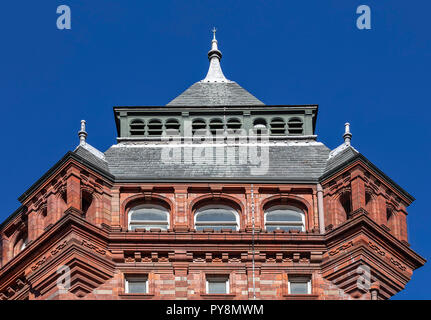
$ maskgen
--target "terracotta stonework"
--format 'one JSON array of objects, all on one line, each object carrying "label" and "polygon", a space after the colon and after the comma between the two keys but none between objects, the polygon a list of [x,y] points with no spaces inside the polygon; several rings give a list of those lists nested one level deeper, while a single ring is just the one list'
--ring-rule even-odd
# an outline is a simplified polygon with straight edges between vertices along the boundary
[{"label": "terracotta stonework", "polygon": [[[0,275],[0,291],[2,299],[212,299],[252,299],[252,233],[246,229],[251,225],[250,184],[138,184],[116,185],[72,159],[70,159],[23,202],[24,209],[2,226],[2,255]],[[359,162],[322,183],[324,190],[326,234],[319,234],[318,216],[316,200],[316,185],[300,185],[254,184],[255,212],[255,290],[257,299],[371,299],[370,292],[364,292],[357,288],[358,268],[363,262],[371,267],[372,282],[379,282],[378,299],[385,299],[402,290],[416,268],[423,264],[424,260],[410,249],[407,243],[405,209],[409,202],[376,176],[363,163]],[[239,231],[195,232],[192,215],[196,207],[208,201],[233,203],[239,207],[241,218]],[[266,232],[263,223],[263,209],[269,203],[292,203],[303,208],[306,213],[306,232]],[[166,231],[127,231],[127,213],[131,205],[153,202],[162,203],[170,210],[171,228]],[[229,276],[230,294],[218,296],[207,295],[205,289],[205,274],[221,274]],[[288,278],[294,275],[309,275],[312,281],[312,295],[290,296],[287,290]],[[148,294],[124,294],[124,276],[130,274],[148,276],[149,290]],[[63,292],[57,287],[57,267],[67,264],[71,269],[71,290]],[[340,206],[339,195],[346,190],[352,190],[352,207],[357,209],[346,215]],[[14,251],[18,237],[28,231],[28,244],[22,252]],[[390,228],[387,224],[385,203],[390,204],[396,214]],[[85,213],[81,210],[82,198],[85,193],[91,194],[92,202]],[[365,203],[365,192],[372,192],[371,203]]]}]

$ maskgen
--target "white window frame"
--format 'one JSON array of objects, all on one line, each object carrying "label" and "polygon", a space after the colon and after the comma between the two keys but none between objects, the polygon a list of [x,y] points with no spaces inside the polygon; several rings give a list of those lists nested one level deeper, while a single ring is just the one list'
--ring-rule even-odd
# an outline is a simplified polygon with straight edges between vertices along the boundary
[{"label": "white window frame", "polygon": [[216,294],[214,293],[209,293],[209,284],[211,281],[212,280],[224,280],[225,282],[225,293],[221,293],[224,294],[230,294],[230,279],[229,275],[207,275],[206,278],[206,293],[209,294]]},{"label": "white window frame", "polygon": [[291,292],[291,283],[307,283],[307,293],[305,294],[310,294],[312,293],[312,289],[311,276],[300,276],[290,275],[288,281],[288,294],[294,294],[292,293]]},{"label": "white window frame", "polygon": [[[126,276],[125,279],[125,293],[128,294],[149,294],[149,285],[148,276],[144,275],[140,276]],[[130,293],[129,288],[129,282],[135,282],[140,281],[145,282],[145,293]]]},{"label": "white window frame", "polygon": [[[288,226],[286,227],[293,226],[291,227],[301,226],[301,231],[304,232],[305,230],[305,214],[303,210],[297,207],[289,205],[274,205],[276,206],[272,206],[265,210],[264,215],[264,223],[265,229],[269,226]],[[290,209],[301,214],[302,221],[301,222],[297,221],[267,221],[267,214],[274,210],[277,210],[282,208],[288,210]]]},{"label": "white window frame", "polygon": [[[151,229],[152,224],[153,225],[166,225],[166,230],[169,229],[170,225],[170,214],[169,210],[162,206],[153,204],[142,204],[144,205],[139,205],[134,207],[129,210],[128,215],[128,230],[131,230],[131,226],[134,225],[142,226],[142,228],[147,230]],[[131,217],[135,210],[146,209],[152,209],[157,209],[163,211],[167,214],[167,220],[133,220],[132,222]]]},{"label": "white window frame", "polygon": [[[239,215],[238,211],[229,206],[225,205],[224,205],[210,204],[212,205],[207,205],[197,209],[194,215],[194,226],[196,230],[197,228],[195,227],[204,225],[207,226],[231,226],[235,223],[236,223],[235,231],[238,231],[240,227],[239,219]],[[204,211],[208,209],[225,209],[233,213],[235,217],[235,222],[232,221],[196,221],[197,216]]]}]

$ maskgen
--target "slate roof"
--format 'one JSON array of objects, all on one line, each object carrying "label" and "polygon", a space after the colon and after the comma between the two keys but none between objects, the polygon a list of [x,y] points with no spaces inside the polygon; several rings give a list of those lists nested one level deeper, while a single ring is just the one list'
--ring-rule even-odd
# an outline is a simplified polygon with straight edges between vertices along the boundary
[{"label": "slate roof", "polygon": [[332,151],[328,159],[324,174],[328,173],[342,164],[347,162],[354,157],[360,153],[352,147],[350,146],[346,146],[343,144],[337,148]]},{"label": "slate roof", "polygon": [[213,106],[263,105],[265,104],[259,100],[235,82],[230,81],[222,83],[208,82],[197,82],[190,87],[177,97],[167,104],[167,106],[186,106],[190,107]]},{"label": "slate roof", "polygon": [[[78,146],[74,152],[75,153],[79,156],[83,158],[98,168],[103,170],[107,172],[109,172],[108,163],[104,159],[92,152],[87,148],[85,148],[82,146]],[[103,158],[104,156],[102,152]]]},{"label": "slate roof", "polygon": [[[217,164],[213,157],[206,165],[201,162],[188,164],[180,161],[162,161],[162,146],[135,146],[115,145],[106,151],[105,155],[110,173],[120,180],[225,180],[260,180],[264,179],[290,181],[317,181],[325,169],[327,160],[330,150],[322,144],[314,142],[309,145],[269,145],[268,170],[256,171],[260,167],[264,167],[258,162],[253,162],[240,163],[239,159],[238,146],[228,146],[234,149],[235,160],[230,156],[228,162],[227,155],[223,164]],[[181,148],[182,159],[184,154],[184,148]],[[225,148],[225,155],[228,154]]]}]

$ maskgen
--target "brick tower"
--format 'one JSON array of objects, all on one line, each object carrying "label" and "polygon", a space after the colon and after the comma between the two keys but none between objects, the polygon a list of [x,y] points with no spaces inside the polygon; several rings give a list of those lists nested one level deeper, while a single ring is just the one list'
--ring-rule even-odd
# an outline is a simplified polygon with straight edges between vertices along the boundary
[{"label": "brick tower", "polygon": [[66,155],[18,198],[22,205],[1,224],[0,299],[319,299],[387,299],[403,289],[415,270],[426,262],[410,248],[407,237],[407,208],[414,199],[352,146],[350,128],[346,125],[343,143],[333,151],[318,141],[315,133],[318,105],[266,105],[233,81],[226,79],[220,65],[221,55],[214,32],[211,49],[208,54],[210,65],[207,75],[165,106],[113,107],[118,135],[117,143],[103,153],[88,143],[85,121],[81,123],[79,147]]}]

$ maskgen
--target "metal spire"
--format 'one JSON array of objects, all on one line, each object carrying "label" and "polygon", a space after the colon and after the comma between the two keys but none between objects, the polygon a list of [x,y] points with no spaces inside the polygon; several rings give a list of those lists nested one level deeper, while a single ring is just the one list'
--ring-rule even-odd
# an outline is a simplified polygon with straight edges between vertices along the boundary
[{"label": "metal spire", "polygon": [[86,140],[88,133],[87,135],[86,128],[86,122],[85,120],[81,120],[81,129],[78,133],[78,135],[80,140],[80,144],[81,146],[86,144]]},{"label": "metal spire", "polygon": [[218,42],[216,36],[217,29],[213,27],[212,33],[213,31],[213,37],[212,42],[211,49],[208,53],[208,57],[210,61],[209,69],[205,79],[201,80],[201,82],[212,83],[222,83],[231,82],[230,80],[226,79],[223,73],[220,65],[220,61],[222,57],[222,53],[218,48]]},{"label": "metal spire", "polygon": [[349,145],[350,147],[352,135],[350,131],[350,125],[351,124],[347,123],[345,125],[345,132],[343,136],[345,143],[348,147]]}]

